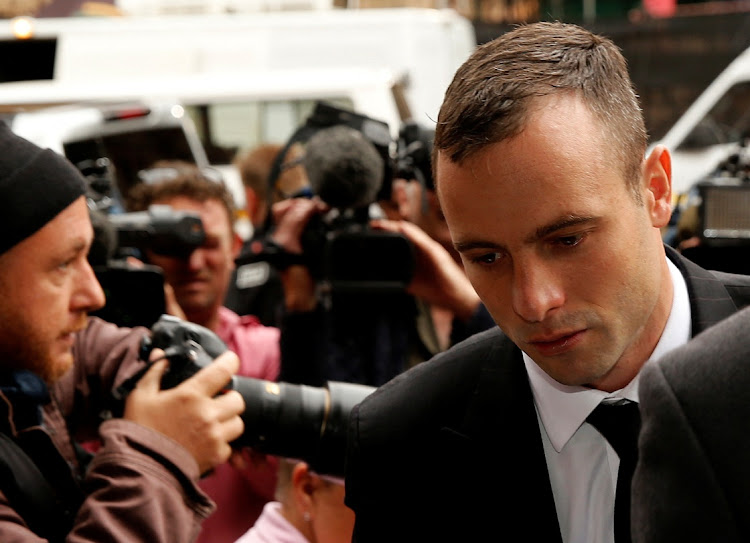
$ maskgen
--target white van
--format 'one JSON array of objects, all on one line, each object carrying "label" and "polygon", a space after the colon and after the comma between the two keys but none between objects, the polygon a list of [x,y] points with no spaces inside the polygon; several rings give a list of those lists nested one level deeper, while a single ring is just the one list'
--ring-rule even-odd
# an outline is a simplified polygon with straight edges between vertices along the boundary
[{"label": "white van", "polygon": [[416,120],[426,122],[435,119],[445,91],[456,70],[476,47],[476,37],[472,23],[452,9],[393,8],[389,9],[336,9],[312,11],[150,16],[41,18],[24,21],[29,29],[26,40],[18,40],[12,21],[0,21],[0,59],[24,59],[17,62],[7,61],[0,69],[0,81],[46,79],[59,83],[97,86],[115,81],[125,85],[140,85],[144,94],[160,84],[164,79],[211,74],[215,79],[212,90],[220,92],[231,88],[234,78],[265,78],[276,72],[290,74],[290,90],[324,79],[329,71],[358,69],[403,75],[404,98]]},{"label": "white van", "polygon": [[185,119],[179,119],[188,133],[195,134],[200,150],[194,152],[220,171],[231,189],[239,207],[244,206],[245,196],[239,175],[232,162],[237,151],[251,148],[264,142],[284,143],[311,113],[318,100],[386,122],[395,136],[402,121],[412,116],[403,97],[402,78],[386,70],[343,68],[340,69],[278,70],[250,75],[212,74],[193,74],[143,80],[78,82],[54,81],[15,82],[0,84],[0,115],[45,110],[45,115],[24,115],[41,126],[34,137],[50,140],[54,145],[59,139],[57,132],[70,130],[78,125],[81,113],[65,116],[55,113],[57,128],[45,135],[43,119],[50,114],[49,107],[59,104],[71,104],[91,106],[147,99],[151,105],[162,104],[161,109],[179,108]]},{"label": "white van", "polygon": [[705,89],[661,139],[651,145],[664,144],[673,155],[673,191],[676,196],[684,195],[698,182],[710,175],[724,159],[738,150],[740,139],[750,134],[750,48],[742,53]]}]

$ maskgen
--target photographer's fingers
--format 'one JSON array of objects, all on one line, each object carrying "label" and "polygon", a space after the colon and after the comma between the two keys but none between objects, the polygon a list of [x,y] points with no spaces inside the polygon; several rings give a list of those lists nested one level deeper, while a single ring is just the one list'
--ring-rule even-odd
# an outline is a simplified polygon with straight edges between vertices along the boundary
[{"label": "photographer's fingers", "polygon": [[423,250],[427,250],[427,248],[437,243],[423,230],[415,224],[405,220],[395,220],[379,219],[371,221],[371,226],[376,229],[386,230],[392,232],[402,234],[413,243]]},{"label": "photographer's fingers", "polygon": [[216,418],[223,426],[224,436],[227,441],[232,441],[241,436],[244,430],[244,423],[239,415],[244,412],[245,406],[244,398],[236,391],[229,391],[214,398],[214,407],[216,410]]},{"label": "photographer's fingers", "polygon": [[178,302],[173,288],[171,284],[165,282],[164,285],[165,307],[167,314],[177,317],[183,320],[187,320],[184,312]]},{"label": "photographer's fingers", "polygon": [[160,349],[154,349],[149,358],[152,363],[151,367],[146,372],[136,384],[136,389],[140,389],[142,391],[158,391],[161,387],[161,380],[169,365],[169,361],[164,358],[164,352]]},{"label": "photographer's fingers", "polygon": [[443,246],[432,238],[418,226],[408,221],[372,220],[372,227],[402,234],[411,242],[416,252],[416,266],[414,275],[407,292],[430,303],[453,311],[458,318],[468,321],[481,302],[465,273]]},{"label": "photographer's fingers", "polygon": [[300,238],[311,217],[325,211],[328,207],[318,199],[310,199],[298,198],[279,202],[279,206],[274,213],[275,227],[271,235],[272,240],[288,252],[298,254],[302,253]]},{"label": "photographer's fingers", "polygon": [[218,357],[210,364],[204,367],[194,375],[179,385],[179,387],[189,386],[194,387],[201,393],[211,396],[215,395],[225,390],[227,386],[240,367],[240,362],[238,357],[233,351],[226,351]]},{"label": "photographer's fingers", "polygon": [[124,418],[148,427],[169,437],[182,445],[196,461],[201,474],[228,459],[232,451],[230,443],[242,435],[244,425],[240,416],[246,406],[242,397],[237,391],[229,391],[225,394],[219,394],[227,385],[239,366],[237,355],[228,351],[194,375],[172,389],[161,390],[161,376],[166,368],[166,359],[155,362],[126,400]]}]

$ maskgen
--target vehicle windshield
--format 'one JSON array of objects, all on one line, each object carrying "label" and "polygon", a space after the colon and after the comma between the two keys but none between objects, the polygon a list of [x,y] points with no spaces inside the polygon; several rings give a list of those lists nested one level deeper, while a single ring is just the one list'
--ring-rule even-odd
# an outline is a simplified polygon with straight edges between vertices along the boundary
[{"label": "vehicle windshield", "polygon": [[109,159],[116,187],[120,194],[127,194],[132,186],[138,182],[138,172],[149,167],[158,160],[179,160],[194,163],[194,155],[182,128],[178,126],[137,130],[109,135],[102,135],[65,143],[64,148],[65,155],[72,163],[77,165],[85,161],[105,157]]},{"label": "vehicle windshield", "polygon": [[691,150],[721,144],[725,144],[738,142],[750,133],[750,81],[744,81],[736,84],[728,90],[709,112],[696,126],[677,148],[681,150]]}]

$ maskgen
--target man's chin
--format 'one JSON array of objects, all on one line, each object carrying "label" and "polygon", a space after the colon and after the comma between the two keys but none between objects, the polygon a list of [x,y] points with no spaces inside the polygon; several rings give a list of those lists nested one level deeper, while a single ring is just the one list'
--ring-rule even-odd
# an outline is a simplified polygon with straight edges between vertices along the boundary
[{"label": "man's chin", "polygon": [[72,351],[58,356],[43,370],[41,377],[42,377],[46,383],[52,384],[57,381],[71,369],[74,361]]}]

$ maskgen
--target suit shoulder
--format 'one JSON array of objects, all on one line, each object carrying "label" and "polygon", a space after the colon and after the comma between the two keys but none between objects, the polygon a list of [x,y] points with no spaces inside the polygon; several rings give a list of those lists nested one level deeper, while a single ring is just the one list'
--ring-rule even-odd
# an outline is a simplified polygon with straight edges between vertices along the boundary
[{"label": "suit shoulder", "polygon": [[711,271],[711,274],[722,283],[738,308],[742,308],[750,304],[750,276],[746,275],[729,273],[718,271]]},{"label": "suit shoulder", "polygon": [[462,398],[471,393],[478,381],[480,371],[489,363],[499,363],[510,355],[510,351],[516,348],[497,327],[475,335],[459,343],[447,350],[399,375],[380,387],[368,397],[357,407],[358,417],[362,420],[378,419],[385,420],[391,417],[408,417],[438,411],[462,402]]},{"label": "suit shoulder", "polygon": [[[705,388],[715,381],[728,380],[750,383],[750,336],[746,333],[750,326],[750,307],[746,307],[698,334],[686,344],[672,351],[656,362],[667,380],[675,386],[680,383],[700,385],[701,388]],[[649,374],[644,372],[644,378],[649,379]]]}]

